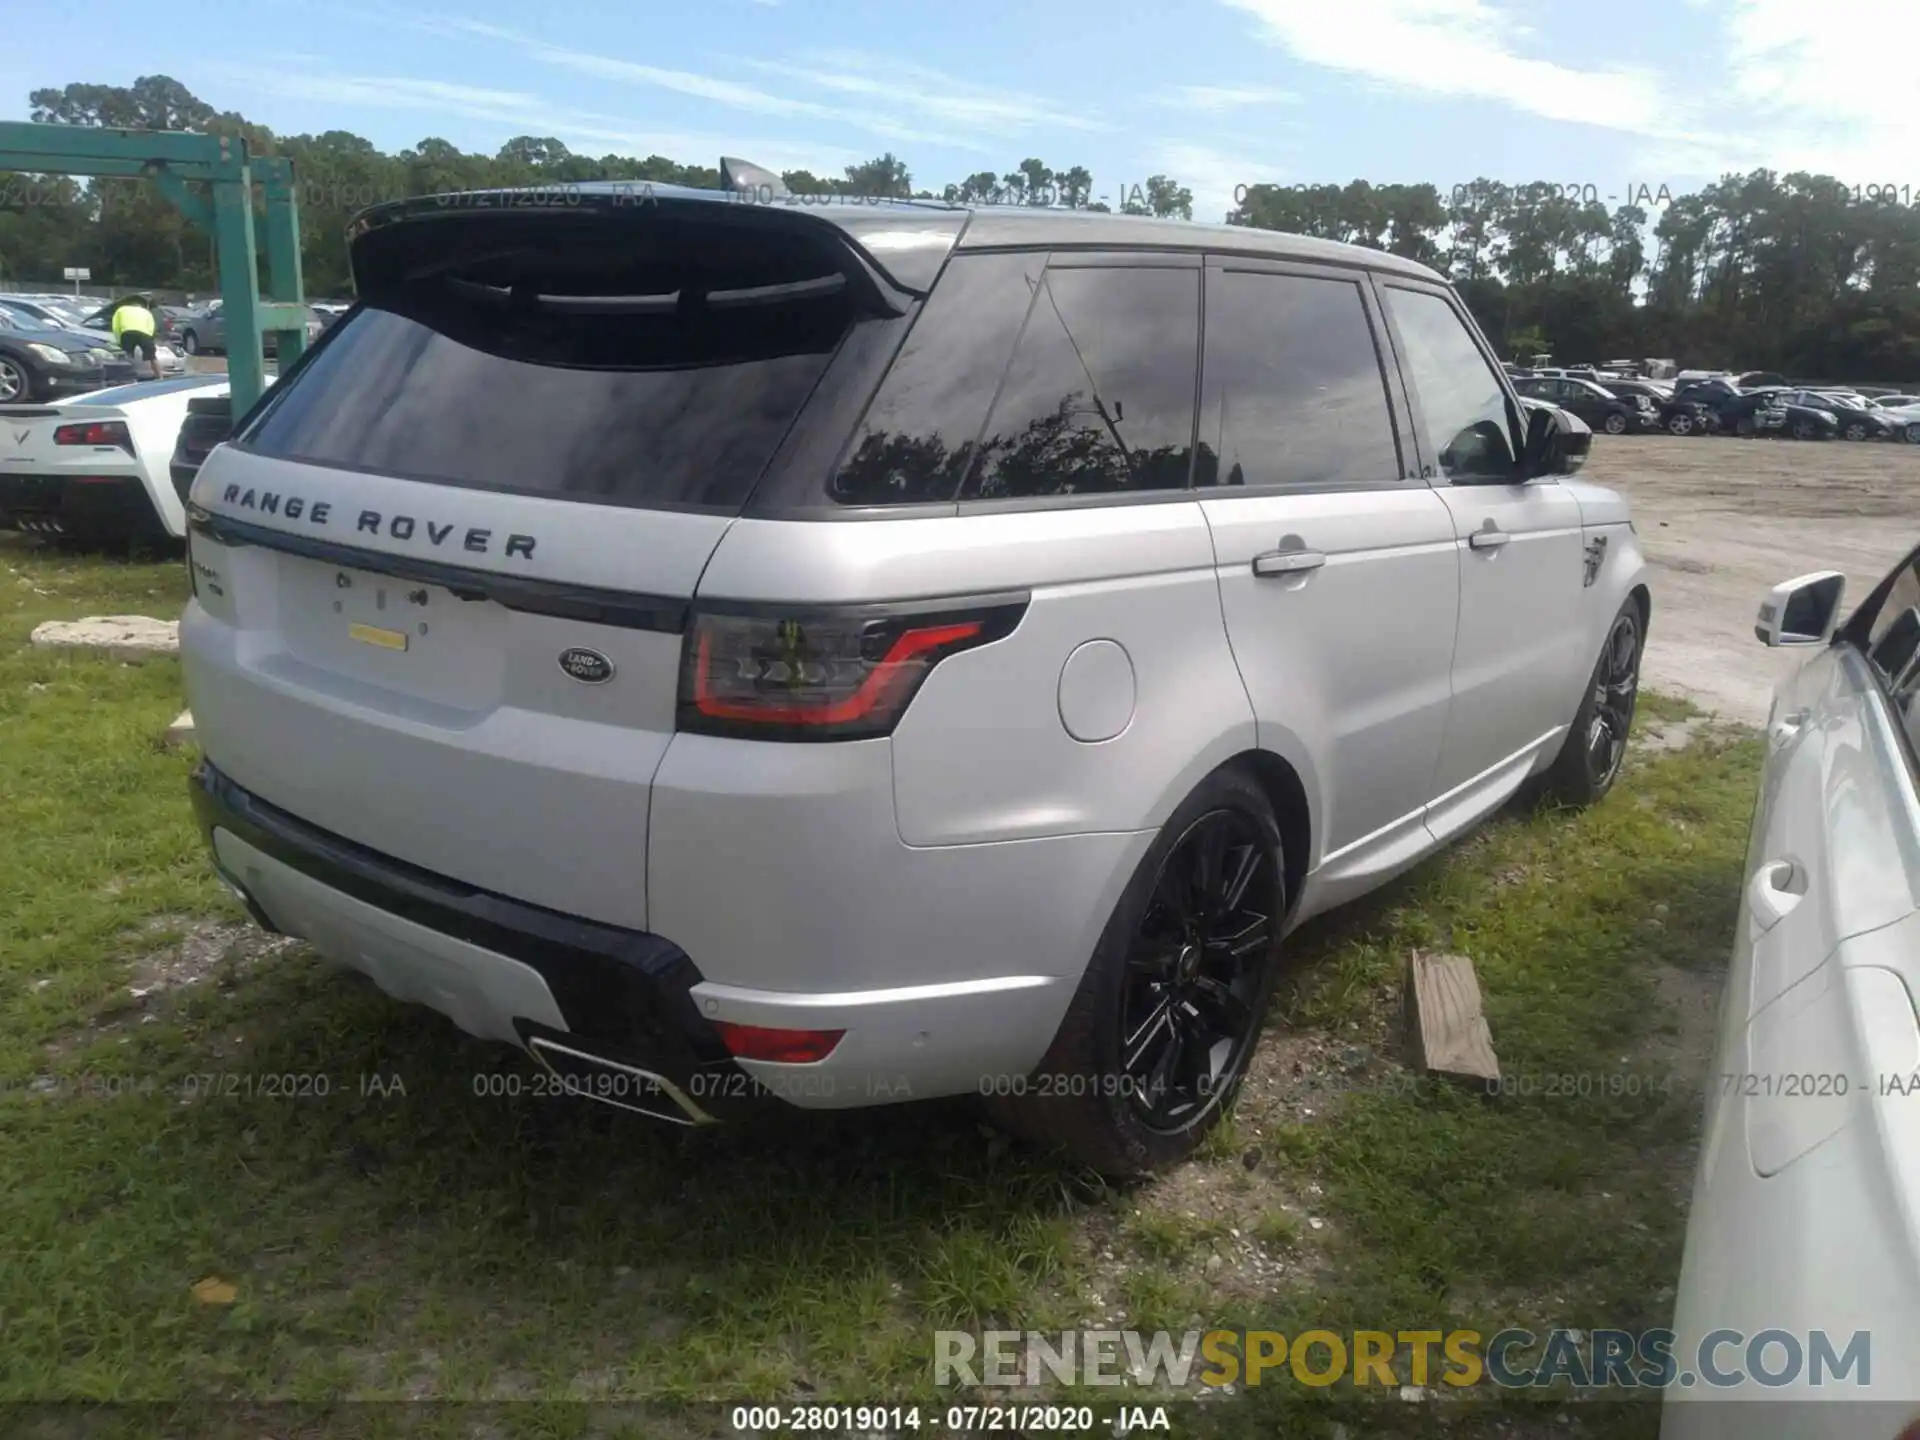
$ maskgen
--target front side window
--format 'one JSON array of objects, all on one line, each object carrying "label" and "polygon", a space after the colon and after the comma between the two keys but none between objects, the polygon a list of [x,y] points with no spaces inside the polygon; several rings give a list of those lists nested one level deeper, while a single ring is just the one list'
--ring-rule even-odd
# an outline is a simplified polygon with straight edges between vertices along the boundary
[{"label": "front side window", "polygon": [[965,501],[1179,490],[1188,487],[1191,468],[1198,356],[1200,273],[1197,269],[1092,267],[1050,267],[1039,286],[960,495]]},{"label": "front side window", "polygon": [[1229,269],[1208,275],[1204,368],[1206,405],[1197,483],[1204,486],[1354,485],[1398,482],[1401,472],[1383,372],[1360,286],[1350,280]]},{"label": "front side window", "polygon": [[1402,348],[1403,371],[1418,403],[1428,449],[1445,480],[1466,482],[1508,480],[1515,474],[1520,451],[1517,427],[1496,372],[1477,346],[1463,319],[1440,293],[1387,286],[1381,291]]}]

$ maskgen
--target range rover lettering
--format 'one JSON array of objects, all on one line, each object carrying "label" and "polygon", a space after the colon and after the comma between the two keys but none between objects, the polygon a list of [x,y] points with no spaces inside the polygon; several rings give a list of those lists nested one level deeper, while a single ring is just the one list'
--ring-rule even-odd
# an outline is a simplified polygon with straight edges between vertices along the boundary
[{"label": "range rover lettering", "polygon": [[1525,789],[1586,805],[1619,775],[1651,607],[1645,566],[1622,499],[1576,478],[1592,432],[1553,405],[1523,406],[1464,307],[1436,272],[1386,253],[1241,227],[931,202],[793,205],[661,187],[643,208],[587,185],[565,210],[397,201],[359,216],[351,253],[359,302],[207,459],[191,486],[195,595],[181,642],[203,759],[191,789],[216,866],[256,919],[639,1112],[699,1124],[751,1103],[831,1108],[980,1094],[1008,1126],[1118,1176],[1179,1161],[1222,1115],[1246,1071],[1293,927],[1403,871]]}]

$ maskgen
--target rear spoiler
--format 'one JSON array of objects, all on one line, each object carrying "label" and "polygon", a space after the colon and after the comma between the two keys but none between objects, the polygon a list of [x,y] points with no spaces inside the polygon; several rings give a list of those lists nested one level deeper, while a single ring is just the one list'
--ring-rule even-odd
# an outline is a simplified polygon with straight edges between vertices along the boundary
[{"label": "rear spoiler", "polygon": [[812,196],[745,188],[717,192],[625,181],[584,183],[553,191],[498,190],[418,197],[384,203],[358,213],[348,228],[356,292],[364,297],[380,289],[387,257],[415,247],[404,244],[388,248],[399,233],[430,225],[442,236],[444,227],[557,227],[591,218],[627,223],[695,223],[763,229],[770,242],[822,245],[848,256],[847,279],[883,308],[897,311],[907,302],[925,297],[967,224],[971,212],[942,202],[902,201],[830,195]]}]

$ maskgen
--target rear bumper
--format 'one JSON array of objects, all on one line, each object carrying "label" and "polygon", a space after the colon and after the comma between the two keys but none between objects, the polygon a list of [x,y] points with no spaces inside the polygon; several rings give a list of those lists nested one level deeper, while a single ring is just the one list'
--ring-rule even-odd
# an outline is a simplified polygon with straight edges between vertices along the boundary
[{"label": "rear bumper", "polygon": [[[664,1078],[685,1097],[696,1097],[694,1119],[714,1118],[766,1097],[736,1065],[691,998],[701,976],[683,951],[659,937],[577,919],[443,879],[308,825],[246,791],[205,763],[189,781],[196,816],[220,872],[264,927],[304,939],[326,957],[366,974],[392,996],[436,1008],[470,1033],[535,1049],[538,1040],[554,1041],[617,1066]],[[628,1107],[656,1113],[671,1107],[636,1103]]]},{"label": "rear bumper", "polygon": [[[580,919],[443,878],[319,829],[267,803],[204,762],[190,782],[199,823],[220,871],[266,928],[305,939],[322,955],[366,974],[396,998],[427,1004],[475,1035],[521,1044],[552,1064],[541,1042],[559,1042],[608,1063],[658,1075],[694,1104],[697,1118],[718,1118],[775,1099],[806,1109],[841,1109],[989,1090],[997,1078],[1028,1075],[1051,1041],[1080,974],[979,974],[1005,955],[991,943],[980,947],[973,972],[955,964],[946,978],[918,984],[899,974],[860,988],[801,991],[711,981],[682,948],[661,936]],[[716,1020],[777,1029],[842,1030],[845,1036],[824,1060],[808,1064],[736,1061],[709,1023]],[[937,952],[959,940],[950,917],[938,916],[920,948]],[[979,910],[977,892],[965,891],[965,908]],[[759,907],[738,902],[725,908],[736,915]]]},{"label": "rear bumper", "polygon": [[167,531],[141,479],[133,475],[105,476],[84,478],[65,474],[0,474],[0,527],[79,540],[133,538],[159,540],[167,537]]}]

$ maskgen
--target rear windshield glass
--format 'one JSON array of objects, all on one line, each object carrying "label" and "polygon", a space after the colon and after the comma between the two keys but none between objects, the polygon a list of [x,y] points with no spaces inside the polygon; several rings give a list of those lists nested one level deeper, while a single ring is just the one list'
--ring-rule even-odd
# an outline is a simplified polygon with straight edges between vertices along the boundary
[{"label": "rear windshield glass", "polygon": [[406,283],[339,324],[242,437],[243,447],[269,456],[454,485],[625,505],[740,509],[816,384],[853,319],[847,298],[833,289],[831,276],[769,272],[702,276],[685,264],[648,266],[648,273],[532,273],[480,257],[462,272]]}]

